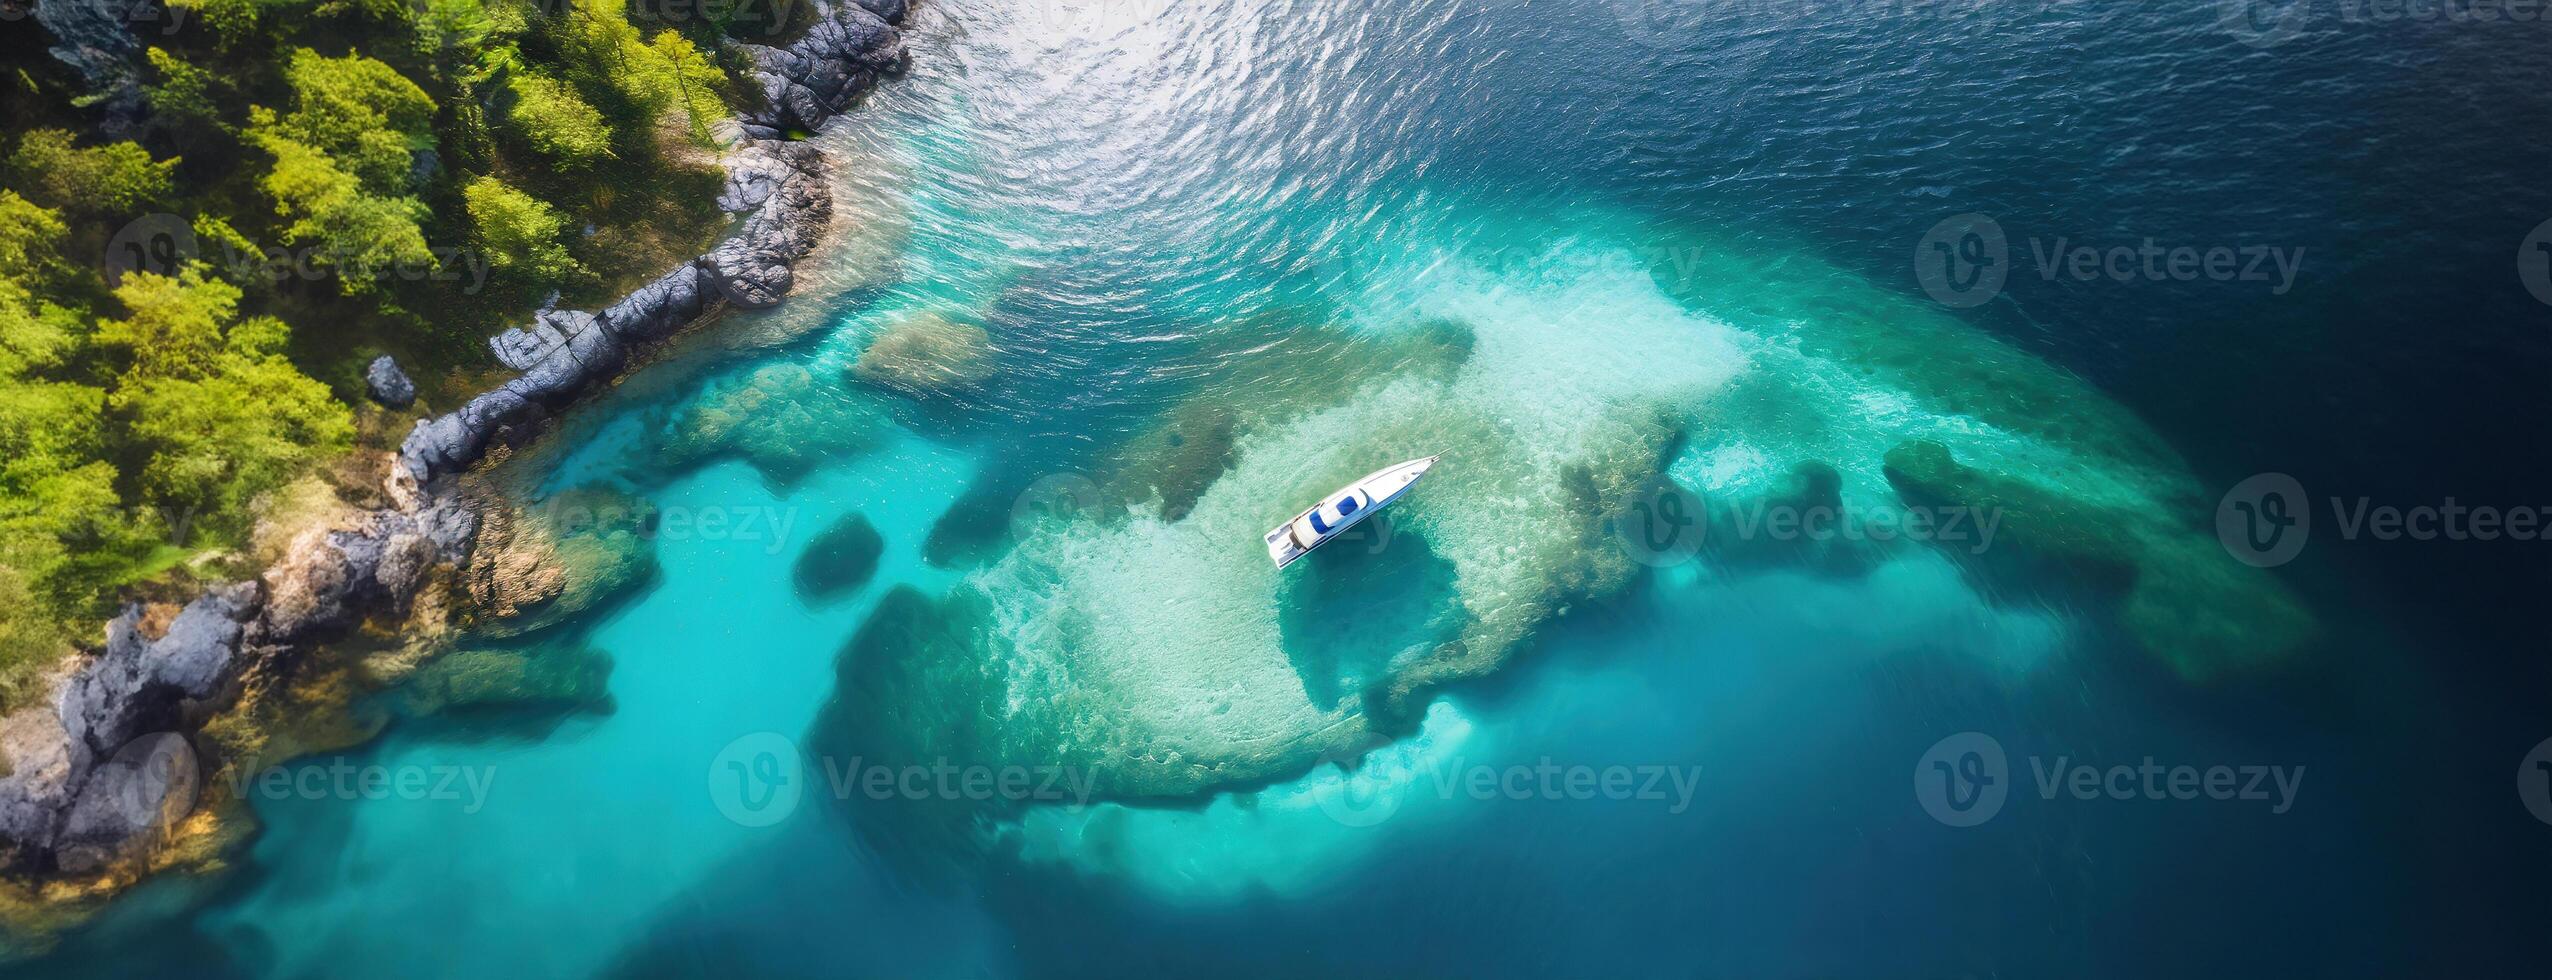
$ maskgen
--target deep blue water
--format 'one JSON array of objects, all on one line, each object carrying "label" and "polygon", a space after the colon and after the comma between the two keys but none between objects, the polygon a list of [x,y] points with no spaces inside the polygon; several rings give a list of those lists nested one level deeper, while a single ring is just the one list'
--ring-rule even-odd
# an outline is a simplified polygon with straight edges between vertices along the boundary
[{"label": "deep blue water", "polygon": [[[580,418],[537,482],[618,481],[665,505],[786,508],[796,531],[779,541],[661,541],[662,581],[584,628],[614,659],[614,712],[495,740],[411,722],[353,758],[494,768],[487,807],[327,800],[260,803],[267,830],[224,878],[151,887],[34,970],[81,973],[711,976],[1503,975],[1796,976],[2532,975],[2552,832],[2525,811],[2510,774],[2552,727],[2539,605],[2552,563],[2544,543],[2319,541],[2270,575],[2310,608],[2320,631],[2264,668],[2194,677],[2066,582],[1992,577],[1929,552],[1896,552],[1847,574],[1714,552],[1534,619],[1507,669],[1457,686],[1363,772],[1419,774],[1380,822],[1328,818],[1328,768],[1239,800],[1004,816],[993,855],[948,869],[877,810],[812,803],[768,829],[727,821],[701,786],[728,740],[764,730],[812,743],[837,690],[836,656],[898,583],[932,596],[977,587],[1026,623],[1100,624],[1056,647],[1074,691],[1136,691],[1199,660],[1244,677],[1251,615],[1183,529],[1268,525],[1240,505],[1292,491],[1245,456],[1188,517],[1006,534],[1012,499],[1041,475],[1092,472],[1181,406],[1289,405],[1241,446],[1314,443],[1320,411],[1293,403],[1385,356],[1411,316],[1462,319],[1477,335],[1464,378],[1443,390],[1350,401],[1351,422],[1412,413],[1450,442],[1476,416],[1535,435],[1510,455],[1470,454],[1478,479],[1617,458],[1547,449],[1653,398],[1686,413],[1672,475],[1730,499],[1811,458],[1840,468],[1850,499],[1880,492],[1877,456],[1911,432],[2101,483],[2152,434],[2202,505],[2254,472],[2287,472],[2317,496],[2541,507],[2552,317],[2517,274],[2518,244],[2552,213],[2552,33],[2538,23],[2352,22],[2312,5],[2299,34],[2263,48],[2226,28],[2216,4],[1212,3],[933,3],[915,11],[915,69],[831,134],[849,248],[820,260],[789,310],[740,327],[809,326],[792,344],[672,364]],[[787,444],[813,475],[779,486],[737,462],[675,473],[646,438],[694,404],[788,368],[820,380]],[[2244,801],[2038,799],[2025,758],[2301,767],[2291,810]],[[827,384],[880,330],[920,309],[983,325],[995,349],[989,382],[925,399]],[[1541,761],[1693,772],[1687,801],[1429,798],[1429,772]],[[2301,258],[2291,283],[2040,278],[2033,248],[2270,246]],[[1948,828],[1925,814],[1910,778],[1929,745],[1958,731],[1990,732],[2011,755],[2012,800],[1982,827]],[[1990,215],[2011,241],[2001,295],[1972,309],[1934,305],[1914,274],[1926,231],[1959,213]],[[852,603],[810,610],[788,593],[788,563],[809,534],[856,510],[886,535],[885,567]],[[1449,562],[1495,498],[1450,469],[1411,502],[1410,528]],[[1481,566],[1489,605],[1531,606],[1573,557],[1536,552]],[[1885,351],[1884,363],[1781,357],[1790,348]],[[990,499],[985,535],[942,515]],[[1384,601],[1391,630],[1433,628]],[[926,561],[934,533],[961,557]]]}]

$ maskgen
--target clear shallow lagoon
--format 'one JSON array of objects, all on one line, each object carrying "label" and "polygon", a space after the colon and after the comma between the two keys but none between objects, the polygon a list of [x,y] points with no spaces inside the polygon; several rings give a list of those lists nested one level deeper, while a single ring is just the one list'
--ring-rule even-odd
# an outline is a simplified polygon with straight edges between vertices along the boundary
[{"label": "clear shallow lagoon", "polygon": [[[39,968],[258,976],[1107,975],[1142,969],[1258,975],[2384,975],[2488,963],[2552,910],[2522,879],[2545,854],[2506,777],[2544,723],[2539,665],[2528,695],[2476,680],[2539,657],[2543,633],[2493,611],[2544,584],[2545,557],[2525,550],[2326,547],[2262,579],[2301,598],[2317,629],[2290,647],[2170,645],[2083,583],[1917,546],[1768,553],[1719,537],[1693,562],[1625,562],[1619,538],[1550,530],[1576,491],[1665,473],[1727,507],[1780,494],[1798,463],[1830,465],[1845,504],[1892,507],[1886,454],[1916,439],[2168,528],[2253,471],[2285,470],[2322,493],[2531,503],[2546,342],[2505,255],[2552,207],[2540,184],[2545,31],[2325,22],[2266,50],[2225,33],[2213,7],[1436,3],[1102,3],[926,4],[915,11],[914,70],[829,135],[847,233],[783,311],[734,325],[773,346],[682,357],[584,412],[554,453],[514,464],[537,493],[601,480],[674,509],[785,514],[785,536],[659,535],[657,581],[580,629],[613,659],[611,711],[522,727],[398,726],[354,761],[492,772],[486,800],[261,801],[265,833],[224,880],[153,886]],[[730,820],[720,753],[757,732],[893,756],[918,744],[994,761],[1102,767],[1141,803],[970,815],[962,848],[894,813],[811,798],[767,828]],[[1392,515],[1402,540],[1275,579],[1255,537],[1335,478],[1435,450],[1448,464]],[[2296,803],[2039,799],[2029,760],[2303,767]],[[846,647],[898,586],[985,637],[979,650],[931,651],[886,689],[911,716],[838,735]],[[2031,247],[2165,243],[2302,249],[2295,284],[2040,279]],[[1995,216],[2021,264],[1995,302],[1954,312],[1927,300],[1912,271],[1926,229],[1960,212]],[[1954,830],[1925,815],[1910,777],[1936,740],[1991,733],[2010,754],[2011,800],[1986,825]],[[990,356],[918,395],[845,372],[881,336],[924,315],[982,327]],[[1670,772],[1665,799],[1483,799],[1450,776],[1546,763]],[[886,542],[878,576],[846,601],[811,609],[791,591],[790,567],[813,533],[856,511]],[[1382,709],[1374,700],[1453,640],[1505,667]],[[722,463],[676,468],[663,440],[709,410],[738,417]]]}]

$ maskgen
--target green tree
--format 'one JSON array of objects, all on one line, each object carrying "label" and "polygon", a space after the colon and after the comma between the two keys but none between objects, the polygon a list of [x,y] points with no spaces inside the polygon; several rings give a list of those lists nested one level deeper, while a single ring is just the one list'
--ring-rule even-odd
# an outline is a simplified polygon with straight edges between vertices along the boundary
[{"label": "green tree", "polygon": [[569,63],[570,77],[587,91],[611,90],[649,122],[670,110],[683,113],[696,140],[710,141],[710,126],[727,111],[718,93],[725,82],[725,74],[685,37],[672,30],[660,30],[651,41],[627,20],[624,5],[614,0],[569,0],[568,10],[559,21],[557,40]]},{"label": "green tree", "polygon": [[159,78],[156,83],[145,85],[145,91],[152,111],[163,118],[217,130],[222,127],[224,89],[214,72],[198,66],[157,47],[146,50],[147,61]]},{"label": "green tree", "polygon": [[281,137],[316,149],[377,193],[395,193],[407,189],[413,151],[430,148],[436,104],[423,90],[383,62],[358,55],[332,58],[297,48],[290,54],[284,77],[293,94],[291,110],[281,114],[266,113],[252,121],[258,139]]},{"label": "green tree", "polygon": [[584,101],[573,86],[559,80],[527,71],[513,74],[506,83],[511,103],[505,107],[505,121],[529,146],[561,165],[582,169],[597,160],[611,156],[611,130],[600,112]]},{"label": "green tree", "polygon": [[[283,235],[292,244],[318,248],[318,264],[335,270],[345,293],[364,294],[376,286],[372,272],[396,264],[420,265],[434,260],[420,225],[427,209],[413,197],[376,194],[321,149],[280,134],[260,118],[251,125],[251,137],[277,160],[261,184],[276,203],[277,214],[288,220]],[[251,113],[259,118],[271,115],[261,108]]]},{"label": "green tree", "polygon": [[514,272],[542,286],[557,286],[586,272],[567,252],[560,240],[567,223],[549,205],[490,176],[479,176],[464,188],[464,196],[478,241],[490,256],[490,265],[497,270]]},{"label": "green tree", "polygon": [[290,335],[284,323],[269,317],[235,318],[239,289],[190,267],[175,279],[143,273],[130,274],[115,292],[129,316],[100,324],[98,342],[129,353],[130,361],[107,403],[126,424],[127,450],[139,459],[136,482],[146,503],[168,512],[202,515],[203,522],[224,533],[244,531],[249,502],[313,463],[345,450],[353,437],[350,413],[318,382],[298,372],[282,354]]},{"label": "green tree", "polygon": [[130,213],[168,197],[176,158],[154,162],[146,149],[132,142],[116,142],[85,148],[76,146],[73,134],[61,129],[36,129],[23,134],[5,166],[11,183],[37,203],[59,210],[82,214]]},{"label": "green tree", "polygon": [[105,391],[70,378],[86,341],[82,313],[38,296],[60,294],[72,275],[60,252],[66,228],[59,215],[0,189],[0,708],[20,702],[37,676],[69,647],[76,618],[89,612],[108,586],[122,579],[154,543],[148,524],[123,509],[115,488],[117,471],[108,463],[104,416]]}]

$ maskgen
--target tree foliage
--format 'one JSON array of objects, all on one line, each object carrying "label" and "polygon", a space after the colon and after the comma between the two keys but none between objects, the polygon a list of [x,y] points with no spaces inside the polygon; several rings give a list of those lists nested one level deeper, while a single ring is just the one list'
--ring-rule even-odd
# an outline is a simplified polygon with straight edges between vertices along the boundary
[{"label": "tree foliage", "polygon": [[551,206],[490,176],[480,176],[465,188],[467,207],[481,246],[487,251],[492,267],[544,282],[554,282],[584,276],[584,269],[569,255],[560,240],[567,223]]},{"label": "tree foliage", "polygon": [[148,150],[135,143],[117,142],[79,148],[72,133],[58,129],[36,129],[23,134],[4,165],[11,185],[46,207],[82,214],[128,214],[167,197],[171,189],[171,176],[178,159],[154,162]]},{"label": "tree foliage", "polygon": [[507,79],[506,123],[530,146],[554,162],[580,170],[600,159],[611,156],[611,130],[601,113],[583,99],[569,83],[531,72],[518,72]]},{"label": "tree foliage", "polygon": [[167,511],[239,520],[254,496],[278,486],[303,467],[342,451],[352,441],[352,419],[322,384],[298,372],[283,354],[290,330],[273,317],[237,317],[238,288],[189,268],[174,278],[142,273],[130,274],[114,293],[129,316],[101,323],[97,341],[126,355],[127,365],[107,403],[126,426],[130,451],[140,458],[137,481],[145,502]]},{"label": "tree foliage", "polygon": [[413,151],[431,148],[435,102],[419,87],[385,63],[356,54],[331,59],[305,48],[292,51],[284,77],[293,95],[291,109],[281,114],[266,113],[253,124],[258,135],[287,139],[320,151],[337,167],[351,173],[377,194],[407,191]]},{"label": "tree foliage", "polygon": [[[666,206],[666,194],[695,194],[706,177],[661,144],[670,119],[704,145],[733,85],[714,61],[680,31],[633,24],[620,0],[165,0],[173,15],[209,29],[141,37],[148,125],[139,141],[105,142],[72,122],[85,107],[81,94],[19,86],[50,105],[22,107],[0,141],[0,711],[21,701],[31,676],[75,642],[94,642],[98,616],[134,582],[238,546],[262,495],[352,444],[352,411],[311,375],[351,382],[356,365],[385,349],[439,372],[438,358],[484,357],[478,332],[523,315],[529,297],[599,285],[658,265],[648,249],[678,254],[709,237],[723,216],[703,207]],[[93,266],[115,224],[148,211],[174,214],[195,234],[197,257],[261,255],[285,245],[297,267],[333,270],[338,288],[318,289],[244,265],[132,271],[107,290]],[[419,294],[450,286],[383,279],[383,267],[431,268],[440,241],[475,243],[508,282],[499,294]],[[607,229],[599,240],[574,232],[592,224]]]}]

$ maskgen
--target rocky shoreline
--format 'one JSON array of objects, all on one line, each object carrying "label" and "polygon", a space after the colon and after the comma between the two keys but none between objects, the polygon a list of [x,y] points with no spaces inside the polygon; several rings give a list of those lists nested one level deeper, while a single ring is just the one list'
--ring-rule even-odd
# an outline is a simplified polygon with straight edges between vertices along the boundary
[{"label": "rocky shoreline", "polygon": [[107,625],[103,648],[62,671],[46,701],[0,718],[0,871],[39,905],[110,894],[160,866],[153,859],[199,811],[199,791],[221,768],[254,760],[228,759],[206,729],[240,713],[325,645],[344,641],[367,623],[426,644],[472,616],[470,590],[453,586],[482,570],[523,563],[520,555],[486,556],[480,533],[492,515],[457,479],[498,445],[532,439],[551,415],[620,374],[632,353],[726,307],[759,308],[777,304],[793,287],[792,265],[814,248],[832,219],[823,154],[797,138],[814,132],[906,61],[898,30],[905,0],[816,1],[816,23],[781,48],[731,41],[750,60],[765,103],[735,120],[743,138],[729,155],[720,208],[737,219],[736,232],[718,246],[599,311],[550,310],[490,341],[497,359],[518,375],[453,412],[417,423],[386,468],[386,507],[347,510],[295,537],[259,579],[209,588],[159,624],[136,602]]}]

